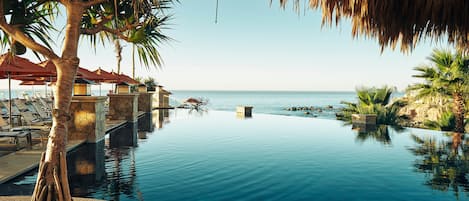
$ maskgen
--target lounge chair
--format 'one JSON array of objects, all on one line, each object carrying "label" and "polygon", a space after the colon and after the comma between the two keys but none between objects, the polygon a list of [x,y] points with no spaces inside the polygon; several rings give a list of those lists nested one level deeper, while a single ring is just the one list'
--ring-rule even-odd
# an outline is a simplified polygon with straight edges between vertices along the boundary
[{"label": "lounge chair", "polygon": [[37,125],[41,120],[35,117],[33,112],[28,111],[24,111],[26,112],[22,112],[21,115],[23,121],[23,125]]},{"label": "lounge chair", "polygon": [[17,107],[20,112],[22,112],[29,111],[29,110],[28,106],[24,103],[24,100],[18,99],[13,99],[13,104]]},{"label": "lounge chair", "polygon": [[47,120],[51,118],[50,114],[49,116],[47,110],[41,105],[43,104],[40,104],[37,100],[33,100],[32,99],[31,104],[33,108],[42,120]]},{"label": "lounge chair", "polygon": [[16,151],[20,149],[20,143],[19,138],[23,138],[24,137],[26,138],[28,147],[32,147],[32,141],[31,132],[27,131],[10,131],[8,132],[0,132],[0,137],[4,137],[13,138],[13,144],[15,144]]}]

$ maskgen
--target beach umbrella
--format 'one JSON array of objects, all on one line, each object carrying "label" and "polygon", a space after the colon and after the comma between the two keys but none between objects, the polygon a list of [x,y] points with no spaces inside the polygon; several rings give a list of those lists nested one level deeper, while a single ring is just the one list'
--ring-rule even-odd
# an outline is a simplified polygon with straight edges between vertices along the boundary
[{"label": "beach umbrella", "polygon": [[[418,42],[425,38],[429,38],[437,41],[446,39],[450,44],[455,44],[457,48],[469,53],[469,16],[467,13],[469,10],[469,1],[465,0],[453,0],[449,1],[431,0],[384,0],[380,1],[376,0],[309,0],[309,7],[313,9],[321,8],[323,17],[322,22],[326,25],[339,24],[341,19],[346,18],[351,19],[352,29],[352,34],[354,37],[363,36],[367,38],[376,38],[383,49],[390,46],[393,50],[399,43],[401,51],[408,52],[412,50]],[[294,2],[295,8],[299,13],[300,0],[289,0]],[[285,6],[288,0],[280,0],[281,5]]]},{"label": "beach umbrella", "polygon": [[44,81],[32,80],[30,81],[22,81],[19,85],[31,86],[38,85],[43,85],[47,83]]},{"label": "beach umbrella", "polygon": [[124,74],[115,74],[118,78],[120,83],[121,82],[125,82],[131,85],[136,85],[140,84],[140,82]]},{"label": "beach umbrella", "polygon": [[95,81],[99,81],[101,79],[100,76],[93,72],[86,69],[82,67],[79,67],[77,71],[77,78],[82,78],[88,80]]},{"label": "beach umbrella", "polygon": [[99,75],[100,79],[99,81],[103,82],[112,83],[118,82],[118,80],[119,78],[113,73],[108,72],[100,68],[92,72],[98,75]]},{"label": "beach umbrella", "polygon": [[11,82],[12,76],[22,76],[26,77],[35,74],[41,74],[45,75],[49,72],[45,70],[45,69],[38,65],[33,63],[26,59],[18,56],[13,55],[13,54],[9,52],[4,54],[0,55],[0,77],[8,79],[9,105],[9,122],[12,127],[12,114],[11,91]]},{"label": "beach umbrella", "polygon": [[[117,83],[118,81],[118,77],[111,73],[101,69],[102,68],[99,68],[96,70],[92,72],[100,76],[100,78],[99,82],[110,83]],[[101,83],[99,87],[100,94],[101,96]]]}]

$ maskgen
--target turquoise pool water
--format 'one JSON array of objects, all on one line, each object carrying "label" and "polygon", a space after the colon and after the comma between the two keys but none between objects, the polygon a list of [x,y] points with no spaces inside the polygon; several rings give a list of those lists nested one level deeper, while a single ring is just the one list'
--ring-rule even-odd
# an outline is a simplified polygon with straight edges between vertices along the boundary
[{"label": "turquoise pool water", "polygon": [[[237,118],[234,112],[209,111],[201,113],[193,112],[189,115],[187,110],[170,111],[169,117],[154,117],[156,126],[160,128],[142,137],[137,147],[128,147],[106,148],[104,162],[103,177],[99,179],[78,177],[72,180],[74,194],[108,200],[329,200],[408,200],[417,201],[439,200],[469,200],[467,173],[469,169],[467,158],[469,153],[466,141],[453,149],[452,136],[443,133],[418,129],[397,130],[385,127],[371,128],[354,128],[339,121],[319,119],[259,114],[255,113],[252,118],[242,119]],[[30,175],[5,185],[0,185],[0,194],[9,194],[5,189],[26,189],[21,192],[26,194],[34,181],[34,172]]]}]

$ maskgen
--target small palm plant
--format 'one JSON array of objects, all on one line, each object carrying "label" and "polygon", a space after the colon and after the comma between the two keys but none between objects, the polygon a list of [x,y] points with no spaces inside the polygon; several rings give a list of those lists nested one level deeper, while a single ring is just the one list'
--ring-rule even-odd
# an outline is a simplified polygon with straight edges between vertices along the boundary
[{"label": "small palm plant", "polygon": [[155,79],[151,77],[147,77],[149,78],[143,79],[143,83],[147,86],[148,91],[155,91],[156,89],[157,83]]},{"label": "small palm plant", "polygon": [[396,89],[392,87],[385,86],[381,88],[370,87],[372,88],[365,87],[357,88],[357,94],[358,102],[356,103],[342,101],[345,107],[341,109],[341,112],[338,116],[340,120],[351,121],[352,114],[377,114],[377,124],[383,124],[394,125],[398,123],[400,117],[398,113],[400,108],[406,104],[401,101],[396,101],[391,103],[392,94]]}]

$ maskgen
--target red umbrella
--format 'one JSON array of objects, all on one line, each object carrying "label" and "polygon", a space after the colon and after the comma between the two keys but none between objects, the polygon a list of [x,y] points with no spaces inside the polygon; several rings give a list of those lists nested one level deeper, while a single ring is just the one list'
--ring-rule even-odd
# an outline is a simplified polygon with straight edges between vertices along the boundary
[{"label": "red umbrella", "polygon": [[38,64],[41,66],[47,71],[52,72],[50,73],[54,75],[55,78],[56,76],[56,68],[55,64],[51,61],[49,60],[45,60],[47,61],[43,61]]},{"label": "red umbrella", "polygon": [[[88,70],[82,67],[79,67],[77,71],[77,78],[81,78],[93,81],[98,81],[100,80],[100,76],[95,73]],[[55,64],[51,61],[49,60],[47,60],[40,63],[38,64],[40,65],[47,71],[53,72],[56,76],[56,68]]]},{"label": "red umbrella", "polygon": [[88,70],[84,68],[80,67],[79,67],[77,71],[77,77],[93,81],[99,81],[101,79],[100,76],[95,73]]},{"label": "red umbrella", "polygon": [[131,85],[136,85],[141,83],[137,81],[124,74],[117,74],[113,72],[111,73],[118,77],[118,82],[124,82]]},{"label": "red umbrella", "polygon": [[118,82],[119,78],[113,73],[111,73],[101,69],[102,68],[99,68],[96,70],[92,72],[100,76],[100,80],[98,81],[110,83],[114,83]]},{"label": "red umbrella", "polygon": [[44,81],[35,80],[32,80],[28,81],[23,81],[18,85],[30,85],[28,86],[37,85],[44,85],[47,83]]},{"label": "red umbrella", "polygon": [[44,75],[49,75],[52,73],[44,68],[38,65],[33,63],[27,59],[17,56],[15,56],[10,53],[6,53],[2,55],[0,55],[0,77],[8,77],[8,75],[12,76],[19,75],[25,75],[23,76],[31,75],[35,75],[39,74]]},{"label": "red umbrella", "polygon": [[51,74],[40,66],[31,62],[27,59],[17,56],[13,55],[13,54],[9,52],[4,54],[0,55],[0,77],[4,78],[8,78],[9,82],[9,112],[10,110],[9,118],[10,126],[12,126],[12,122],[11,113],[12,109],[11,100],[11,80],[12,76],[18,77],[23,76],[30,76],[36,74],[46,75]]}]

